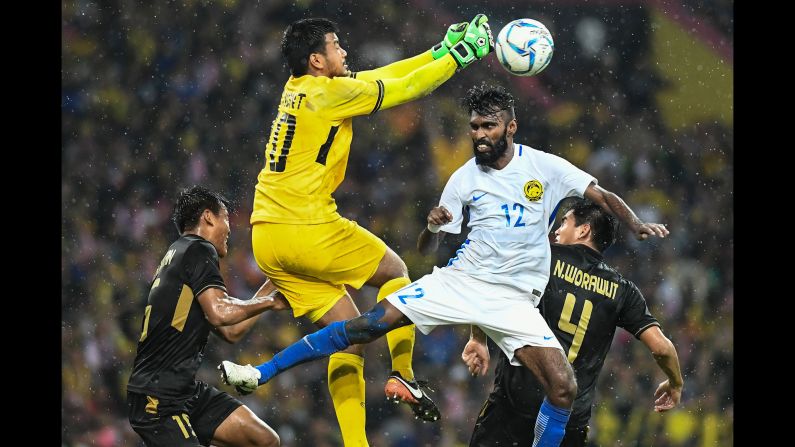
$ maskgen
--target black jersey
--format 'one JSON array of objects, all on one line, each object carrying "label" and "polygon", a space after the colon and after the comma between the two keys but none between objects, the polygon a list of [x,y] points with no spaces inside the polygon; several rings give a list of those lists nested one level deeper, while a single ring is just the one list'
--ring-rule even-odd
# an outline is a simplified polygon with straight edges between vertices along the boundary
[{"label": "black jersey", "polygon": [[198,235],[185,235],[171,245],[155,273],[145,309],[142,328],[133,369],[128,385],[128,390],[161,398],[176,398],[189,397],[195,389],[195,375],[202,361],[204,348],[211,328],[199,303],[195,298],[208,288],[214,287],[226,290],[219,268],[219,259],[215,246]]},{"label": "black jersey", "polygon": [[[568,427],[580,427],[588,424],[594,397],[596,381],[612,342],[616,327],[621,327],[633,334],[636,338],[646,329],[659,323],[649,312],[644,298],[635,284],[625,278],[604,262],[600,253],[584,245],[566,245],[552,244],[552,254],[550,278],[539,305],[540,311],[561,344],[575,372],[578,386],[578,390]],[[543,390],[531,371],[524,367],[511,366],[506,356],[501,353],[496,372],[495,385],[504,392],[518,412],[536,413],[541,404]]]}]

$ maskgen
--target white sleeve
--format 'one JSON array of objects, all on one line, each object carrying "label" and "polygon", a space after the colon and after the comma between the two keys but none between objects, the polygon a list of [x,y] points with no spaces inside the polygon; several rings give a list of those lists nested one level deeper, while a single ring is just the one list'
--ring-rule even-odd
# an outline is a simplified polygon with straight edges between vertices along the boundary
[{"label": "white sleeve", "polygon": [[568,161],[562,158],[551,154],[547,154],[548,170],[551,174],[551,183],[557,187],[555,189],[560,195],[555,202],[571,196],[583,197],[586,189],[592,183],[597,184],[598,180],[593,176],[578,168]]},{"label": "white sleeve", "polygon": [[453,216],[452,220],[448,223],[441,226],[439,231],[444,231],[453,234],[460,234],[463,221],[463,202],[459,192],[461,175],[459,175],[460,169],[450,177],[444,188],[439,205],[445,207]]}]

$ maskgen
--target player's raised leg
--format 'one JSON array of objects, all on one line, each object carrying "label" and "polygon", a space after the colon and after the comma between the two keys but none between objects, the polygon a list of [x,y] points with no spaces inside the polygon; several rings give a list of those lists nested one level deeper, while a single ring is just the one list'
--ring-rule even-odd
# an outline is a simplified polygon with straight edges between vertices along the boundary
[{"label": "player's raised leg", "polygon": [[330,355],[356,344],[368,343],[384,335],[393,329],[413,323],[387,300],[378,303],[371,309],[358,317],[348,321],[337,321],[311,334],[307,335],[278,353],[269,361],[255,367],[248,365],[240,365],[224,360],[219,366],[225,382],[238,388],[241,393],[246,394],[254,391],[256,387],[267,382],[280,373],[300,364]]}]

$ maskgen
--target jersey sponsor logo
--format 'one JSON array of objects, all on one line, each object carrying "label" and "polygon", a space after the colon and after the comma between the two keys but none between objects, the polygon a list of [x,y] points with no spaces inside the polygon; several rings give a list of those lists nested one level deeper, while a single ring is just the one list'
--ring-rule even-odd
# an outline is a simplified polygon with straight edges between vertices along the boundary
[{"label": "jersey sponsor logo", "polygon": [[531,180],[524,184],[524,193],[527,199],[532,202],[537,202],[542,198],[544,190],[542,184],[537,180]]},{"label": "jersey sponsor logo", "polygon": [[548,340],[552,339],[552,336],[544,336],[543,338],[544,340]]}]

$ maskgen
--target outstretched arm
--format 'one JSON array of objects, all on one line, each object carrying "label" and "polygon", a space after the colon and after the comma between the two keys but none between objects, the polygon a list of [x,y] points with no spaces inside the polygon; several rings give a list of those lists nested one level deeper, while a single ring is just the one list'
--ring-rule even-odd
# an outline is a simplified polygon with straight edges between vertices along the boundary
[{"label": "outstretched arm", "polygon": [[494,41],[487,18],[484,14],[478,14],[468,25],[460,41],[451,48],[446,54],[398,79],[383,79],[384,97],[382,108],[390,108],[418,98],[424,97],[452,76],[457,68],[465,68],[477,60],[481,60],[494,50]]},{"label": "outstretched arm", "polygon": [[357,79],[368,80],[372,80],[388,78],[399,78],[405,76],[411,72],[424,65],[442,57],[449,53],[450,48],[456,45],[463,37],[469,23],[467,22],[463,22],[450,25],[442,41],[430,49],[416,56],[398,61],[376,69],[359,72],[352,72],[348,75]]},{"label": "outstretched arm", "polygon": [[197,297],[208,321],[213,327],[215,333],[229,343],[233,343],[241,339],[257,320],[257,316],[267,310],[280,310],[289,308],[289,303],[268,279],[250,300],[242,300],[227,295],[225,291],[218,288],[208,288]]},{"label": "outstretched arm", "polygon": [[672,343],[662,332],[658,326],[652,326],[641,333],[639,338],[647,347],[652,354],[659,367],[666,375],[668,379],[660,384],[655,393],[655,401],[654,410],[658,412],[665,412],[675,407],[680,402],[683,385],[683,380],[676,350]]},{"label": "outstretched arm", "polygon": [[381,79],[384,91],[383,102],[380,109],[387,109],[414,100],[425,97],[453,76],[458,66],[451,55],[447,55],[440,59],[427,63],[399,78],[385,78]]},{"label": "outstretched arm", "polygon": [[408,318],[387,300],[382,300],[368,311],[353,319],[333,322],[325,327],[302,338],[278,353],[269,361],[255,367],[238,365],[225,360],[219,367],[223,372],[223,377],[225,382],[236,387],[240,393],[248,394],[280,373],[297,365],[330,355],[354,344],[368,343],[397,328],[413,324]]},{"label": "outstretched arm", "polygon": [[606,211],[612,214],[629,227],[636,236],[638,240],[644,240],[650,235],[657,236],[663,238],[670,233],[664,225],[656,223],[643,223],[638,217],[619,196],[593,183],[591,183],[585,190],[584,197],[597,204]]},{"label": "outstretched arm", "polygon": [[[462,39],[445,54],[429,62],[427,57],[434,58],[430,53],[398,62],[396,67],[385,66],[381,73],[392,73],[403,76],[395,77],[374,77],[372,72],[359,79],[352,79],[344,77],[331,78],[327,82],[334,82],[336,87],[325,94],[315,98],[316,105],[325,111],[328,118],[334,120],[375,113],[382,109],[388,109],[425,96],[429,94],[452,76],[458,68],[463,69],[476,60],[484,59],[493,49],[493,38],[485,15],[479,14],[469,24]],[[417,66],[412,70],[403,74],[403,70]]]},{"label": "outstretched arm", "polygon": [[330,85],[323,94],[315,97],[315,107],[323,112],[328,119],[339,120],[375,113],[380,110],[396,106],[426,96],[451,77],[455,72],[457,66],[452,56],[448,55],[440,59],[429,62],[401,77],[366,80],[361,78],[337,77],[324,80]]},{"label": "outstretched arm", "polygon": [[411,72],[433,61],[434,59],[431,54],[431,50],[428,50],[418,55],[394,62],[383,67],[359,72],[353,72],[349,75],[354,78],[369,81],[388,78],[400,78],[405,76]]},{"label": "outstretched arm", "polygon": [[440,226],[452,221],[452,214],[442,206],[432,208],[427,217],[427,227],[423,229],[418,238],[417,247],[421,254],[425,255],[434,252],[438,249],[439,242],[444,238],[444,233],[439,231]]}]

